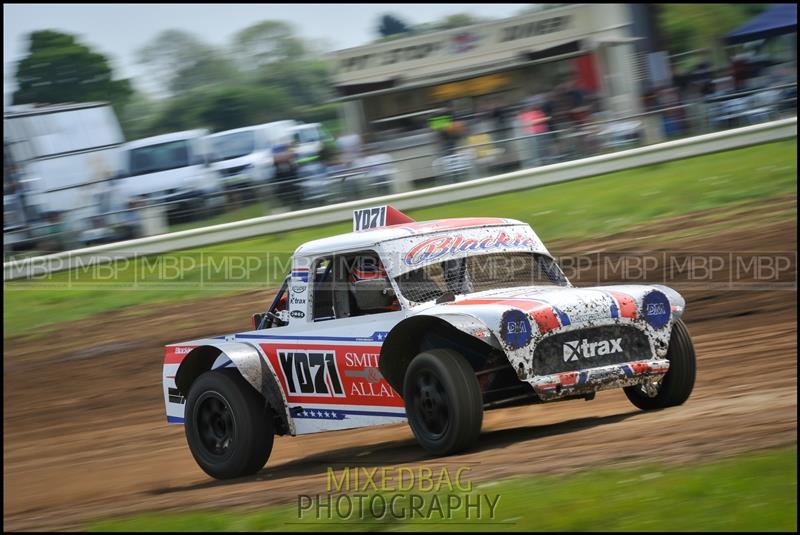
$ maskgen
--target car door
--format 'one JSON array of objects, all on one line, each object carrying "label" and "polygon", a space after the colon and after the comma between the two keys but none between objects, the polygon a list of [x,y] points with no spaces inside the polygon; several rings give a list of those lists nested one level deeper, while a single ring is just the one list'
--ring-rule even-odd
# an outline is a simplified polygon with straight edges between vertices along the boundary
[{"label": "car door", "polygon": [[289,326],[263,330],[250,334],[272,366],[286,395],[298,434],[400,422],[405,419],[402,399],[381,375],[377,364],[382,344],[392,327],[406,316],[401,309],[352,316],[348,308],[350,297],[345,269],[338,270],[337,266],[346,265],[347,255],[343,255],[344,262],[336,261],[341,255],[329,255],[314,259],[309,270],[294,267],[288,293]]}]

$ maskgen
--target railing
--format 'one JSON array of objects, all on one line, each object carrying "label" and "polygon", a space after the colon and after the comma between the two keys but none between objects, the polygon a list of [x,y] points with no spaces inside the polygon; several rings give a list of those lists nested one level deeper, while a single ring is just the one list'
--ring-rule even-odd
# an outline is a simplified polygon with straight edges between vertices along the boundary
[{"label": "railing", "polygon": [[797,136],[797,118],[793,117],[780,120],[646,146],[490,176],[365,199],[355,199],[244,220],[135,239],[13,261],[4,263],[4,280],[26,277],[139,255],[154,254],[188,248],[199,247],[221,242],[349,220],[354,208],[389,203],[400,209],[418,208],[576,179],[656,163],[793,137]]}]

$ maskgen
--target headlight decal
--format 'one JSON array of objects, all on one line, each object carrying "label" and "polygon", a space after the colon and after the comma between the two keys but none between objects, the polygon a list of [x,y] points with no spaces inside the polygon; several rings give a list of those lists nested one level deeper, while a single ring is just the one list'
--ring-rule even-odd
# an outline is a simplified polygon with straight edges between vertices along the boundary
[{"label": "headlight decal", "polygon": [[665,294],[657,290],[653,290],[644,297],[642,305],[642,312],[647,323],[656,329],[662,328],[668,324],[672,312],[670,303]]}]

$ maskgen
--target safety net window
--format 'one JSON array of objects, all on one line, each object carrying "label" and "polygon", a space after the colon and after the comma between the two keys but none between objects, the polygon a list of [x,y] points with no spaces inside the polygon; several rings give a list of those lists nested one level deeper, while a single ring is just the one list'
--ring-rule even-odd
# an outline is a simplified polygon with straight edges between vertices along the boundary
[{"label": "safety net window", "polygon": [[413,303],[421,303],[439,299],[450,294],[455,295],[522,286],[563,286],[567,284],[566,279],[555,261],[546,255],[525,252],[523,253],[497,253],[477,255],[430,264],[408,272],[395,278],[398,286],[403,297]]}]

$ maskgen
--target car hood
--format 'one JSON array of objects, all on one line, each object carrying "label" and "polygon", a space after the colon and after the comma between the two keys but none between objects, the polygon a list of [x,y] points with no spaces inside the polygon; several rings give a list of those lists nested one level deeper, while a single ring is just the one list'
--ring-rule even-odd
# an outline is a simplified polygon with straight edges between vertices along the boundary
[{"label": "car hood", "polygon": [[676,291],[662,285],[617,285],[580,288],[572,287],[519,287],[488,291],[458,296],[454,301],[421,308],[416,314],[440,317],[459,327],[463,325],[463,321],[450,321],[452,317],[464,316],[477,320],[482,327],[490,330],[505,349],[516,350],[535,345],[544,336],[564,331],[618,324],[631,324],[653,336],[668,340],[672,323],[682,314],[685,301]]}]

